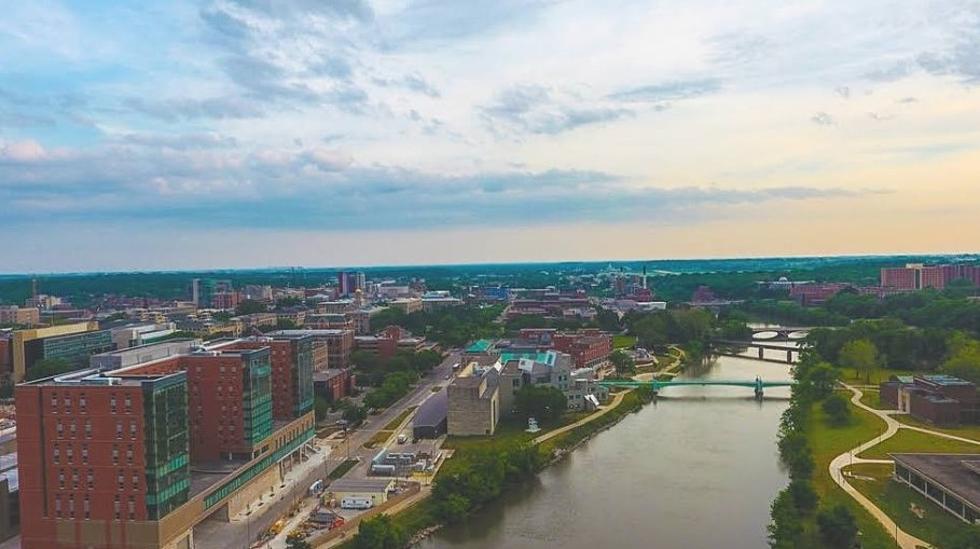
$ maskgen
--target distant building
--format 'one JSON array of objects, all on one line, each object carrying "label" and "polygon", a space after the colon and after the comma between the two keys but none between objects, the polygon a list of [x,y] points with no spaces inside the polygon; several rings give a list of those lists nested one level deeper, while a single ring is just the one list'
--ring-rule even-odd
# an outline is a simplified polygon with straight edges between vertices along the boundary
[{"label": "distant building", "polygon": [[389,303],[390,307],[401,311],[406,314],[410,314],[424,310],[423,309],[423,302],[420,298],[416,298],[401,298],[393,300]]},{"label": "distant building", "polygon": [[37,325],[40,321],[40,312],[38,308],[34,307],[27,307],[23,308],[16,306],[0,306],[0,326],[7,325],[14,325],[30,327]]},{"label": "distant building", "polygon": [[363,272],[340,271],[337,276],[338,278],[338,291],[339,295],[346,297],[354,294],[358,290],[366,290],[366,278]]},{"label": "distant building", "polygon": [[354,338],[357,349],[375,354],[384,359],[392,358],[399,350],[415,354],[424,349],[425,338],[414,336],[408,331],[398,326],[389,326],[373,336],[358,336]]},{"label": "distant building", "polygon": [[428,297],[424,296],[421,298],[422,310],[427,311],[432,311],[452,307],[460,306],[464,303],[461,299],[447,296],[443,297]]},{"label": "distant building", "polygon": [[110,329],[112,341],[115,349],[124,349],[152,343],[164,338],[172,336],[177,330],[175,323],[170,322],[163,324],[131,324]]},{"label": "distant building", "polygon": [[355,345],[354,334],[351,330],[341,329],[304,329],[302,330],[280,330],[272,332],[268,335],[293,335],[308,334],[312,336],[315,342],[314,353],[314,371],[324,371],[329,368],[346,369],[350,367],[350,357]]},{"label": "distant building", "polygon": [[801,306],[810,306],[822,304],[842,291],[853,287],[849,284],[835,283],[810,283],[806,284],[796,284],[789,288],[790,297],[797,301]]},{"label": "distant building", "polygon": [[716,295],[711,288],[705,285],[700,285],[693,293],[691,299],[691,303],[709,303],[717,301],[718,299]]},{"label": "distant building", "polygon": [[25,302],[25,306],[28,308],[34,308],[42,310],[50,310],[63,304],[63,300],[60,297],[43,294],[39,294],[28,298]]},{"label": "distant building", "polygon": [[241,297],[239,293],[234,291],[225,291],[221,292],[217,292],[211,296],[211,301],[210,308],[225,310],[233,310],[238,306],[241,300]]},{"label": "distant building", "polygon": [[980,286],[980,265],[965,265],[961,264],[943,265],[926,265],[919,263],[910,263],[903,267],[881,269],[881,287],[886,288],[909,290],[919,290],[930,288],[941,290],[946,288],[949,283],[955,280],[967,280],[975,286]]},{"label": "distant building", "polygon": [[271,286],[265,285],[245,285],[241,292],[244,299],[255,301],[269,302],[273,300],[273,291]]},{"label": "distant building", "polygon": [[194,278],[191,283],[192,302],[199,308],[208,308],[212,307],[213,296],[218,293],[227,292],[232,292],[233,288],[230,280],[220,280],[209,278]]},{"label": "distant building", "polygon": [[889,455],[894,461],[893,479],[911,488],[963,522],[974,526],[980,520],[980,454],[935,454],[931,453],[911,454],[894,453]]},{"label": "distant building", "polygon": [[78,323],[14,331],[11,336],[10,347],[12,372],[8,372],[15,384],[23,381],[28,370],[37,362],[44,359],[62,359],[79,367],[84,367],[92,355],[112,350],[113,346],[110,330],[98,330],[98,322],[82,322]]},{"label": "distant building", "polygon": [[951,376],[934,374],[917,376],[894,376],[888,381],[880,385],[880,399],[900,411],[909,413],[914,418],[934,424],[943,425],[976,422],[980,417],[976,384]]}]

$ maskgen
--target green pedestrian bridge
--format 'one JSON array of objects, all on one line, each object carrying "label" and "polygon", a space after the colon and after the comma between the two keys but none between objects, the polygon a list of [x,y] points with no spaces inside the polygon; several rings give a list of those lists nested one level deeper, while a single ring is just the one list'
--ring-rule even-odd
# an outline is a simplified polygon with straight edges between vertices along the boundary
[{"label": "green pedestrian bridge", "polygon": [[730,386],[752,388],[757,398],[763,398],[764,388],[777,387],[786,387],[794,385],[794,381],[763,381],[759,376],[754,380],[732,380],[698,379],[661,381],[657,380],[647,381],[623,380],[605,380],[596,382],[601,386],[610,387],[651,388],[655,393],[659,393],[661,389],[674,386]]}]

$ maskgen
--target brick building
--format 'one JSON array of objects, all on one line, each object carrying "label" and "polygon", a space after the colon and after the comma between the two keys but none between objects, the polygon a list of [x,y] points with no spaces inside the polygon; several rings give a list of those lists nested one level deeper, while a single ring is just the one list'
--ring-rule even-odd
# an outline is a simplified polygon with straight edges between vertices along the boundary
[{"label": "brick building", "polygon": [[354,388],[356,379],[350,368],[346,369],[330,369],[320,372],[314,373],[314,389],[317,395],[322,396],[332,402],[339,400],[350,395]]},{"label": "brick building", "polygon": [[585,329],[572,332],[559,332],[553,335],[553,349],[571,355],[575,368],[589,368],[601,365],[606,362],[612,351],[612,336],[595,329]]},{"label": "brick building", "polygon": [[29,307],[23,308],[16,306],[0,306],[0,326],[7,325],[15,325],[31,327],[40,322],[40,311],[35,307]]},{"label": "brick building", "polygon": [[275,335],[263,337],[253,337],[210,344],[209,349],[226,351],[269,348],[271,357],[273,417],[278,420],[290,420],[300,417],[313,409],[313,385],[314,341],[312,336],[308,334],[299,335]]},{"label": "brick building", "polygon": [[965,280],[970,282],[975,286],[980,286],[980,266],[959,264],[939,265],[908,264],[904,267],[881,269],[881,287],[908,290],[919,290],[930,288],[941,290],[947,287],[953,280]]},{"label": "brick building", "polygon": [[425,337],[414,337],[410,332],[398,326],[389,326],[374,336],[355,336],[356,349],[376,354],[383,359],[391,358],[399,351],[414,353],[421,351],[424,347]]},{"label": "brick building", "polygon": [[[166,543],[158,522],[188,500],[190,481],[187,418],[187,384],[184,372],[110,379],[89,370],[62,377],[19,385],[16,391],[22,548],[43,549],[55,547],[108,547],[111,538],[113,547],[161,547]],[[182,532],[189,543],[191,533]]]},{"label": "brick building", "polygon": [[946,375],[923,375],[921,376],[894,376],[888,381],[880,385],[880,399],[900,411],[909,413],[913,418],[939,425],[966,423],[973,423],[980,419],[980,414],[976,384]]},{"label": "brick building", "polygon": [[305,330],[280,330],[267,334],[276,337],[283,335],[290,336],[307,334],[312,336],[314,341],[314,371],[321,372],[330,368],[347,369],[350,365],[350,356],[354,348],[355,342],[354,332],[348,329],[307,329]]}]

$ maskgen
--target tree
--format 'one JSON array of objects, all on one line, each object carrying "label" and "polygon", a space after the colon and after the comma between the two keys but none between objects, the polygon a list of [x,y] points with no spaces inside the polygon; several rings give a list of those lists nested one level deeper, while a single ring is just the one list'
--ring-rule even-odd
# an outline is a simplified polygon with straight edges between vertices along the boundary
[{"label": "tree", "polygon": [[540,385],[524,385],[517,393],[514,400],[518,415],[525,420],[532,417],[541,422],[547,422],[559,419],[567,407],[567,399],[561,391],[553,387]]},{"label": "tree", "polygon": [[856,520],[848,507],[842,504],[838,504],[831,508],[823,510],[817,515],[817,523],[822,537],[833,547],[852,547],[858,532]]},{"label": "tree", "polygon": [[243,315],[267,312],[268,310],[266,304],[258,301],[246,299],[240,302],[235,309],[236,315]]},{"label": "tree", "polygon": [[844,367],[853,368],[859,376],[863,375],[865,379],[866,383],[870,383],[872,374],[879,365],[879,360],[878,351],[874,343],[867,339],[858,339],[846,343],[841,349],[839,355],[840,362]]},{"label": "tree", "polygon": [[824,399],[831,395],[840,375],[838,370],[826,362],[820,362],[808,368],[804,381],[805,385],[812,393],[812,397],[816,399]]},{"label": "tree", "polygon": [[400,549],[408,541],[408,537],[401,526],[393,522],[387,514],[381,514],[376,517],[361,522],[358,533],[353,539],[355,549]]},{"label": "tree", "polygon": [[846,398],[839,394],[833,394],[824,400],[822,404],[822,409],[826,414],[831,425],[836,426],[842,426],[848,424],[850,420],[850,409]]},{"label": "tree", "polygon": [[622,375],[629,375],[635,372],[635,362],[629,355],[629,354],[621,349],[612,352],[609,359],[613,365],[617,374]]},{"label": "tree", "polygon": [[950,356],[941,366],[941,372],[976,383],[980,383],[980,342],[959,332],[950,338]]},{"label": "tree", "polygon": [[58,358],[46,358],[36,362],[26,371],[25,379],[29,381],[62,374],[78,369],[78,366],[64,359]]},{"label": "tree", "polygon": [[788,489],[780,492],[771,505],[771,521],[767,528],[770,547],[776,549],[792,549],[797,547],[797,542],[803,531],[802,523],[799,512]]},{"label": "tree", "polygon": [[792,498],[795,507],[801,513],[809,513],[815,509],[818,501],[818,497],[809,481],[801,479],[796,479],[791,481],[788,490]]}]

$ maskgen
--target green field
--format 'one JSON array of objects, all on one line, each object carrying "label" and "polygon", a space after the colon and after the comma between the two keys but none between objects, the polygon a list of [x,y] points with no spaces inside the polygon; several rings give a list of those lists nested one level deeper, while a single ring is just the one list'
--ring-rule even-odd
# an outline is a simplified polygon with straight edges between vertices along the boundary
[{"label": "green field", "polygon": [[635,347],[637,340],[636,336],[622,335],[614,335],[612,339],[614,349],[631,349]]},{"label": "green field", "polygon": [[865,389],[860,400],[865,405],[878,410],[885,410],[894,409],[887,403],[882,403],[880,399],[880,394],[878,391]]},{"label": "green field", "polygon": [[875,370],[870,377],[869,383],[863,375],[859,376],[854,368],[840,368],[841,374],[841,380],[846,383],[854,385],[867,385],[865,384],[877,385],[888,380],[893,376],[909,376],[921,373],[909,370],[896,370],[880,368]]},{"label": "green field", "polygon": [[[885,431],[885,423],[874,416],[849,403],[852,419],[848,425],[840,427],[831,427],[818,403],[812,409],[807,434],[815,462],[815,468],[813,476],[813,487],[820,499],[820,507],[828,507],[840,503],[847,505],[856,517],[861,533],[862,549],[892,549],[897,547],[893,539],[873,517],[833,482],[828,471],[829,463],[836,456]],[[806,529],[802,547],[827,547],[820,538],[815,524],[811,522]]]},{"label": "green field", "polygon": [[359,462],[356,460],[351,459],[343,462],[339,466],[329,473],[328,478],[335,480],[342,477],[345,474]]},{"label": "green field", "polygon": [[892,416],[900,422],[909,425],[928,429],[940,432],[970,439],[980,441],[980,426],[976,425],[968,425],[939,427],[923,422],[904,414]]},{"label": "green field", "polygon": [[[906,486],[891,480],[892,465],[858,464],[845,469],[859,476],[873,479],[852,478],[848,481],[858,490],[870,499],[900,525],[902,529],[926,541],[936,544],[969,530],[969,526],[945,511],[923,496]],[[913,510],[913,506],[923,514],[921,519]]]},{"label": "green field", "polygon": [[980,454],[980,444],[976,444],[948,439],[913,430],[901,429],[895,435],[862,453],[859,457],[870,459],[888,459],[888,453],[973,453]]}]

